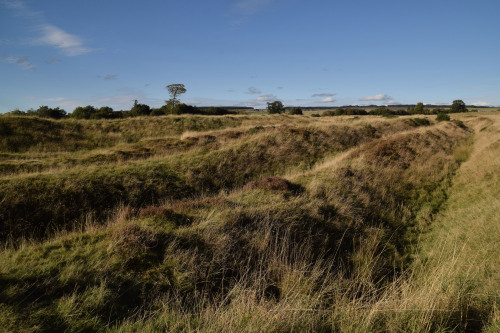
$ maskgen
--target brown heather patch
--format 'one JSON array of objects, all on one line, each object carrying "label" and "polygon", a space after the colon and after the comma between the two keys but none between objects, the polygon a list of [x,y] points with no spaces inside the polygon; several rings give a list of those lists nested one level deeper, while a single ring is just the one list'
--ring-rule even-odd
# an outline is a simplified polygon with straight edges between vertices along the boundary
[{"label": "brown heather patch", "polygon": [[115,253],[117,253],[127,259],[129,259],[135,256],[143,254],[156,247],[159,241],[157,235],[151,231],[131,223],[125,223],[115,228],[111,233],[110,237],[111,239],[108,251]]},{"label": "brown heather patch", "polygon": [[171,211],[171,210],[164,206],[149,206],[139,209],[139,218],[156,217],[161,217],[167,215],[172,212]]}]

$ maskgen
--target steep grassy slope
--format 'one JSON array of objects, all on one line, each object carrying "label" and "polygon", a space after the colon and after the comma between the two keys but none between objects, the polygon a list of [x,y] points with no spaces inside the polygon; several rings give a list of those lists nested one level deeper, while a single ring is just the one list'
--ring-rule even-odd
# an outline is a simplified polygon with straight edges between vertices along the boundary
[{"label": "steep grassy slope", "polygon": [[[372,117],[344,117],[324,123],[309,117],[259,117],[256,121],[276,122],[275,128],[254,123],[246,127],[173,137],[174,147],[152,149],[149,156],[94,162],[83,152],[82,163],[61,164],[38,173],[8,174],[0,179],[4,240],[12,240],[16,246],[7,246],[0,254],[0,327],[20,331],[167,331],[262,332],[316,331],[331,332],[403,331],[426,332],[451,330],[462,331],[481,329],[492,316],[496,300],[476,298],[482,306],[468,306],[472,298],[460,288],[450,288],[449,303],[437,305],[421,297],[431,272],[433,242],[441,239],[438,229],[446,225],[446,211],[454,211],[453,204],[477,206],[457,197],[464,192],[459,183],[467,184],[467,166],[486,158],[471,140],[472,130],[452,121],[425,126],[426,122],[402,118],[382,121]],[[497,273],[485,254],[479,258],[493,278],[478,290],[491,295]],[[50,228],[65,229],[91,210],[97,219],[88,218],[78,231],[52,233]],[[476,117],[463,119],[476,129],[475,140],[493,128],[478,129]],[[495,164],[493,160],[477,180],[477,192]],[[38,236],[41,241],[20,243],[19,236]],[[154,138],[137,142],[144,147],[164,139]],[[458,291],[462,304],[452,307]],[[418,246],[421,234],[430,235]],[[432,230],[437,215],[440,227]],[[459,169],[471,151],[471,159]],[[112,153],[123,149],[111,146]],[[47,163],[39,154],[40,164]]]}]

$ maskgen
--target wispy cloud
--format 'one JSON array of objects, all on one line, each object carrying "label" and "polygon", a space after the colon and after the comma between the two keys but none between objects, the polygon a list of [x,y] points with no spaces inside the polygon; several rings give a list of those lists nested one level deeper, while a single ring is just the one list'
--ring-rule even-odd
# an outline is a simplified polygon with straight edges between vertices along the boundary
[{"label": "wispy cloud", "polygon": [[247,93],[252,94],[260,94],[262,93],[261,90],[258,89],[252,86],[253,87],[249,87]]},{"label": "wispy cloud", "polygon": [[188,98],[183,101],[187,104],[198,106],[233,106],[239,104],[240,102],[234,100],[224,99],[207,98],[201,97],[191,97],[193,98]]},{"label": "wispy cloud", "polygon": [[327,97],[323,99],[322,99],[316,102],[321,103],[332,103],[336,101],[336,100],[331,97]]},{"label": "wispy cloud", "polygon": [[256,101],[261,102],[270,102],[278,100],[278,99],[275,95],[269,94],[265,94],[267,95],[263,95],[256,98]]},{"label": "wispy cloud", "polygon": [[[116,80],[118,76],[119,75],[113,74],[108,74],[104,76],[100,75],[95,76],[99,79],[108,80]],[[148,86],[148,84],[147,84],[144,86]]]},{"label": "wispy cloud", "polygon": [[233,11],[238,14],[243,15],[251,15],[255,13],[263,8],[267,5],[274,1],[275,0],[238,0],[233,6]]},{"label": "wispy cloud", "polygon": [[314,94],[312,95],[313,99],[315,97],[332,97],[336,95],[333,93],[319,93],[318,94]]},{"label": "wispy cloud", "polygon": [[61,62],[61,59],[55,56],[51,56],[51,57],[46,58],[45,63],[48,64],[52,64],[57,62]]},{"label": "wispy cloud", "polygon": [[35,105],[48,105],[51,107],[60,107],[68,112],[72,112],[77,106],[82,106],[91,104],[87,102],[82,100],[73,99],[62,97],[43,97],[32,95],[26,95],[22,97],[30,102]]},{"label": "wispy cloud", "polygon": [[16,57],[10,56],[6,56],[2,58],[4,62],[12,64],[16,64],[22,68],[25,69],[30,70],[34,70],[37,68],[34,64],[29,61],[29,57],[27,56]]},{"label": "wispy cloud", "polygon": [[18,0],[0,0],[0,5],[2,5],[8,8],[13,9],[24,9],[25,7],[24,3]]},{"label": "wispy cloud", "polygon": [[61,97],[53,97],[49,98],[46,98],[47,101],[56,102],[60,102],[65,100],[65,98]]},{"label": "wispy cloud", "polygon": [[360,101],[389,101],[393,98],[386,94],[377,94],[379,95],[372,96],[368,96],[360,99]]},{"label": "wispy cloud", "polygon": [[34,40],[35,44],[49,45],[61,49],[65,55],[72,56],[83,54],[91,51],[91,49],[85,46],[81,38],[75,35],[69,33],[60,28],[48,23],[43,13],[34,11],[27,5],[25,1],[15,0],[0,0],[0,4],[9,9],[13,10],[17,15],[26,19],[32,24],[35,25],[35,30],[42,35]]},{"label": "wispy cloud", "polygon": [[278,97],[272,94],[264,94],[252,100],[247,101],[238,103],[237,105],[256,107],[265,106],[268,102],[272,102],[280,99]]},{"label": "wispy cloud", "polygon": [[275,0],[236,0],[230,8],[228,13],[230,16],[230,23],[235,26],[238,26],[244,24],[255,15],[263,10]]},{"label": "wispy cloud", "polygon": [[38,27],[42,35],[37,41],[37,43],[48,45],[55,47],[59,49],[66,55],[71,56],[76,56],[93,51],[89,48],[84,46],[81,38],[75,35],[70,34],[59,28],[53,25],[45,24]]}]

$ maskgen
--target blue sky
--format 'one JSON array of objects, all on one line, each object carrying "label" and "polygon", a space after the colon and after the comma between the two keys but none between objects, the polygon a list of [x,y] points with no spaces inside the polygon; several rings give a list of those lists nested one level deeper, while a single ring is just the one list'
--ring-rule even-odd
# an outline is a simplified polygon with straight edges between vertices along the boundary
[{"label": "blue sky", "polygon": [[286,105],[326,106],[355,104],[359,105],[405,103],[450,103],[455,99],[462,99],[468,104],[500,106],[500,1],[496,0],[346,1],[308,0],[214,0],[210,1],[124,0],[77,1],[59,0],[0,0],[0,112],[37,108],[41,105],[60,106],[70,113],[78,105],[110,106],[117,110],[130,108],[134,100],[159,108],[169,96],[164,86],[174,83],[184,83],[188,92],[180,97],[184,103],[196,105],[234,105],[264,107],[268,101],[281,100]]}]

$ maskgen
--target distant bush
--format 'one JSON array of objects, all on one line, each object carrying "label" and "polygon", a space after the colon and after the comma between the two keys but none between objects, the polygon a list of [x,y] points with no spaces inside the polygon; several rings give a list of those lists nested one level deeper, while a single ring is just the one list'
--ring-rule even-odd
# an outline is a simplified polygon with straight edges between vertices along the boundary
[{"label": "distant bush", "polygon": [[211,107],[207,109],[197,109],[201,112],[198,114],[207,115],[221,115],[234,114],[238,114],[234,111],[231,111],[227,109],[220,107]]},{"label": "distant bush", "polygon": [[392,110],[386,107],[379,107],[369,112],[370,115],[379,115],[387,117],[395,116],[400,115],[407,115],[411,114],[404,110]]},{"label": "distant bush", "polygon": [[462,127],[460,128],[466,129],[467,127],[464,123],[463,121],[459,120],[453,120],[457,126]]},{"label": "distant bush", "polygon": [[129,116],[133,116],[131,117],[138,116],[146,116],[150,114],[151,113],[151,109],[148,105],[144,104],[140,104],[136,99],[134,102],[134,104],[129,113]]},{"label": "distant bush", "polygon": [[440,122],[443,121],[450,121],[450,116],[448,114],[444,113],[438,113],[436,119],[436,121]]},{"label": "distant bush", "polygon": [[97,110],[94,106],[88,105],[89,106],[82,107],[80,106],[76,107],[71,115],[72,118],[81,119],[90,119],[91,115],[97,112]]},{"label": "distant bush", "polygon": [[309,115],[312,117],[321,117],[321,115],[316,113],[314,114]]},{"label": "distant bush", "polygon": [[295,107],[291,108],[288,112],[289,115],[303,115],[303,112],[302,108],[298,107]]},{"label": "distant bush", "polygon": [[368,115],[367,111],[361,108],[356,108],[343,107],[332,110],[330,110],[323,112],[322,116],[331,116],[350,115]]},{"label": "distant bush", "polygon": [[120,112],[115,112],[112,108],[107,106],[104,106],[91,115],[90,119],[111,119],[122,118],[123,114]]},{"label": "distant bush", "polygon": [[5,113],[5,115],[24,116],[28,114],[24,111],[18,110],[20,109],[16,109],[14,110],[13,110],[9,112]]},{"label": "distant bush", "polygon": [[109,119],[122,118],[123,114],[120,112],[116,112],[110,107],[104,106],[98,109],[93,106],[89,105],[84,107],[76,107],[70,115],[72,118],[79,119]]},{"label": "distant bush", "polygon": [[258,132],[264,130],[264,127],[260,125],[255,127],[254,127],[250,129],[249,129],[248,133],[251,134],[253,134]]},{"label": "distant bush", "polygon": [[164,115],[166,114],[164,110],[161,108],[155,108],[150,112],[150,116],[159,116]]},{"label": "distant bush", "polygon": [[430,125],[430,121],[428,119],[424,118],[412,118],[410,119],[409,120],[410,124],[417,126],[428,126]]},{"label": "distant bush", "polygon": [[41,106],[35,111],[35,115],[42,118],[49,118],[58,119],[65,118],[67,115],[66,111],[58,107],[54,108],[50,108],[47,106]]}]

